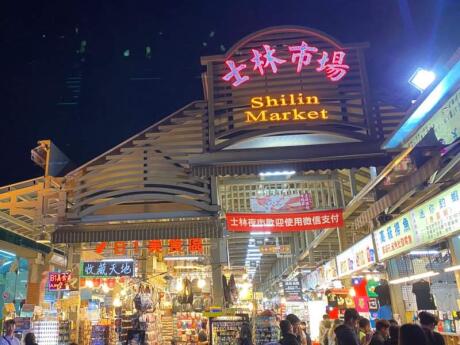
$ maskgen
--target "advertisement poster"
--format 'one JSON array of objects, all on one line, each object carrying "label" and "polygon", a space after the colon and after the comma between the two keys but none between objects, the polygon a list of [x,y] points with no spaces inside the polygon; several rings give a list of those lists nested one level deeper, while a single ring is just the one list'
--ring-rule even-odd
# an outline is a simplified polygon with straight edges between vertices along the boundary
[{"label": "advertisement poster", "polygon": [[302,292],[302,288],[300,280],[297,277],[296,279],[283,281],[284,296],[285,296],[287,302],[301,302],[303,301]]},{"label": "advertisement poster", "polygon": [[337,265],[338,273],[339,277],[350,274],[357,271],[367,267],[376,262],[375,249],[372,240],[372,235],[368,235],[360,241],[337,256]]},{"label": "advertisement poster", "polygon": [[309,192],[299,195],[278,195],[256,196],[251,197],[250,200],[251,211],[256,212],[263,212],[267,213],[274,212],[299,212],[309,210],[313,208],[313,200],[311,195]]}]

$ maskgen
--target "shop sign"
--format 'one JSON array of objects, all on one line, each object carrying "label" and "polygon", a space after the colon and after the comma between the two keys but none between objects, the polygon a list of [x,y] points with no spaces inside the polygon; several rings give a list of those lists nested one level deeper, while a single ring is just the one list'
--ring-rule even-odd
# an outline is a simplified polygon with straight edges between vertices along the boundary
[{"label": "shop sign", "polygon": [[232,59],[228,59],[225,63],[227,67],[227,73],[221,78],[225,81],[231,83],[235,88],[249,81],[251,77],[246,73],[251,69],[261,76],[263,76],[267,73],[276,74],[283,64],[291,64],[290,68],[299,73],[303,72],[305,67],[312,65],[317,68],[312,69],[318,73],[324,73],[328,79],[335,82],[340,80],[347,74],[350,67],[345,62],[346,53],[342,51],[327,52],[309,44],[304,41],[302,41],[297,44],[287,46],[286,50],[290,56],[290,60],[280,58],[276,49],[268,44],[264,44],[259,48],[252,49],[252,55],[250,60],[252,67],[245,63],[238,64],[238,62]]},{"label": "shop sign", "polygon": [[250,110],[244,111],[246,123],[300,121],[324,121],[328,119],[328,112],[325,108],[321,108],[320,101],[318,97],[314,95],[310,96],[305,96],[301,93],[296,94],[280,95],[276,97],[268,96],[264,96],[254,97],[250,99]]},{"label": "shop sign", "polygon": [[459,138],[460,134],[460,89],[455,94],[451,96],[437,112],[424,124],[408,142],[406,146],[414,147],[422,141],[429,132],[433,133],[432,141],[427,144],[436,146],[435,140],[445,145],[449,145]]},{"label": "shop sign", "polygon": [[260,231],[283,232],[291,232],[317,230],[328,228],[335,228],[343,226],[343,215],[341,209],[311,212],[297,213],[262,214],[254,213],[227,213],[226,218],[227,230],[237,232],[251,232]]},{"label": "shop sign", "polygon": [[376,262],[375,250],[372,239],[372,235],[368,235],[360,241],[355,244],[354,245],[337,256],[337,262],[338,276],[340,277],[351,274],[355,272],[365,268]]},{"label": "shop sign", "polygon": [[[182,253],[186,251],[190,254],[204,254],[203,238],[191,238],[184,240],[180,239],[158,240],[149,240],[146,245],[149,253],[163,254]],[[113,248],[109,248],[108,242],[99,242],[94,251],[98,254],[102,254],[109,251],[116,256],[124,256],[128,255],[128,249],[132,249],[134,254],[140,254],[140,250],[142,249],[142,241],[117,241],[113,243]]]},{"label": "shop sign", "polygon": [[302,292],[302,288],[300,279],[296,278],[297,279],[287,280],[283,280],[283,284],[284,296],[288,302],[299,302],[303,301]]},{"label": "shop sign", "polygon": [[336,261],[334,258],[333,260],[331,260],[325,264],[323,266],[324,273],[324,277],[326,282],[329,283],[338,278],[337,266]]},{"label": "shop sign", "polygon": [[49,272],[48,281],[48,290],[51,291],[69,291],[70,287],[69,283],[70,283],[71,276],[70,272]]},{"label": "shop sign", "polygon": [[389,258],[418,246],[426,244],[450,235],[460,230],[460,183],[453,186],[436,196],[432,198],[405,214],[388,223],[373,233],[377,249],[378,256],[380,260]]},{"label": "shop sign", "polygon": [[259,247],[260,254],[261,253],[265,255],[276,254],[291,254],[291,250],[290,245],[264,245]]},{"label": "shop sign", "polygon": [[20,332],[26,331],[31,329],[31,318],[29,317],[17,317],[13,320],[15,321],[16,331],[22,331]]},{"label": "shop sign", "polygon": [[276,195],[258,196],[254,196],[250,198],[250,203],[251,211],[256,212],[297,212],[309,210],[313,207],[313,202],[311,194],[307,192],[300,195],[295,196],[291,195]]},{"label": "shop sign", "polygon": [[81,276],[89,278],[92,277],[106,278],[115,277],[120,277],[127,276],[132,277],[134,274],[134,261],[130,260],[121,260],[119,261],[99,261],[83,262],[81,265]]}]

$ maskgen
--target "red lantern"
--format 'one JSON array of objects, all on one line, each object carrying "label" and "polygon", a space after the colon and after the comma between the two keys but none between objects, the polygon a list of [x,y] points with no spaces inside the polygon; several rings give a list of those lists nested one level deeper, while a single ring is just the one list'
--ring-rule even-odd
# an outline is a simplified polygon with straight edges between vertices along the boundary
[{"label": "red lantern", "polygon": [[94,287],[99,287],[101,284],[101,279],[99,278],[94,278],[93,281]]},{"label": "red lantern", "polygon": [[110,288],[114,288],[115,286],[115,281],[116,283],[115,279],[111,278],[107,279],[107,286]]},{"label": "red lantern", "polygon": [[80,287],[83,288],[86,286],[86,279],[84,278],[80,278]]}]

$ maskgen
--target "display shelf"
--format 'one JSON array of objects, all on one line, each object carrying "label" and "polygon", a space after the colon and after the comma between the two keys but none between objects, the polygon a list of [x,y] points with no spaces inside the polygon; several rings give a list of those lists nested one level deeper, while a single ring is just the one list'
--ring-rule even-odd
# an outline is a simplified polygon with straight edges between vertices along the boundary
[{"label": "display shelf", "polygon": [[58,320],[43,320],[39,321],[34,321],[32,331],[35,335],[37,343],[41,345],[58,345],[59,335],[59,324]]}]

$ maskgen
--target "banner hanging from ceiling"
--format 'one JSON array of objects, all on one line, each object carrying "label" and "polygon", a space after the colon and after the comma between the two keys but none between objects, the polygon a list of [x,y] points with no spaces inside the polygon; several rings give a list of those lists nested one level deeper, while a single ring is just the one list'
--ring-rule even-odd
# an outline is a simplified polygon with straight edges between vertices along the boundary
[{"label": "banner hanging from ceiling", "polygon": [[233,232],[258,232],[262,231],[279,232],[290,232],[318,230],[328,228],[335,228],[343,226],[343,214],[342,209],[335,209],[333,210],[327,210],[310,212],[294,213],[280,213],[276,214],[270,213],[227,213],[226,218],[227,230]]}]

